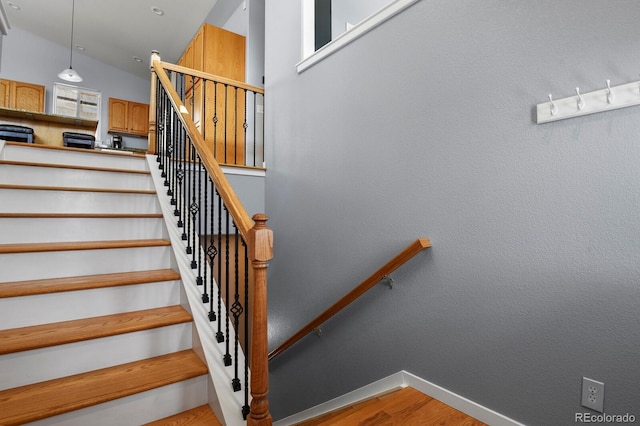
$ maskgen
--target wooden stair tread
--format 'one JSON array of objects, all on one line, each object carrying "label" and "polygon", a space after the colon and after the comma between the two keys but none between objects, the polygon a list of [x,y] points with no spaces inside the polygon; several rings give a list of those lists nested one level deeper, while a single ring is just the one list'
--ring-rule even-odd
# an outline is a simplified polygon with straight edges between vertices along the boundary
[{"label": "wooden stair tread", "polygon": [[21,190],[34,190],[57,191],[84,192],[109,193],[135,194],[150,195],[155,195],[157,191],[153,190],[124,189],[114,188],[102,188],[80,187],[65,187],[57,186],[27,185],[5,184],[0,184],[0,189]]},{"label": "wooden stair tread", "polygon": [[203,405],[169,417],[145,424],[144,426],[222,426],[222,424],[208,405]]},{"label": "wooden stair tread", "polygon": [[71,291],[86,290],[100,288],[150,283],[179,280],[181,275],[170,269],[153,270],[93,275],[47,279],[19,281],[0,283],[0,298],[15,297]]},{"label": "wooden stair tread", "polygon": [[147,359],[43,382],[0,391],[0,425],[18,425],[102,403],[207,374],[207,367],[191,349]]},{"label": "wooden stair tread", "polygon": [[130,218],[162,218],[162,213],[38,213],[34,212],[18,213],[13,213],[0,213],[0,218],[34,218],[38,219],[47,218],[64,218],[62,219],[70,218],[74,219],[91,218],[96,218],[100,219],[105,218],[107,219],[112,218],[121,218],[125,219]]},{"label": "wooden stair tread", "polygon": [[94,241],[58,242],[36,243],[0,244],[0,254],[45,252],[54,251],[93,250],[100,249],[134,248],[145,247],[166,246],[170,245],[170,241],[162,239],[135,239],[133,240],[116,240]]},{"label": "wooden stair tread", "polygon": [[192,321],[192,316],[182,307],[177,305],[164,307],[82,319],[2,330],[0,330],[0,355],[30,350],[116,335],[184,323]]},{"label": "wooden stair tread", "polygon": [[149,175],[151,173],[147,170],[123,169],[113,168],[96,167],[77,165],[50,163],[17,161],[7,160],[0,160],[0,165],[10,165],[28,167],[38,167],[51,168],[68,169],[88,171],[95,171],[119,173],[125,173]]},{"label": "wooden stair tread", "polygon": [[37,143],[33,144],[27,144],[19,142],[6,141],[6,145],[11,145],[31,149],[42,149],[62,151],[66,151],[86,153],[92,155],[108,155],[115,156],[115,155],[127,158],[134,158],[142,160],[145,160],[145,153],[138,153],[130,151],[125,152],[105,151],[94,149],[79,148],[59,146],[40,144]]}]

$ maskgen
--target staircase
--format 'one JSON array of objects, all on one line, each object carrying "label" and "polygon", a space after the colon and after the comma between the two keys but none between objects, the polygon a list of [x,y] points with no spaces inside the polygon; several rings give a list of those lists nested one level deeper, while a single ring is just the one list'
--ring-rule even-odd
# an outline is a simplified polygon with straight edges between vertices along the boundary
[{"label": "staircase", "polygon": [[182,307],[183,296],[179,274],[174,271],[175,262],[146,160],[143,156],[15,143],[0,141],[0,424],[112,425],[169,424],[220,424],[207,405],[209,383],[207,367],[192,348],[192,315]]}]

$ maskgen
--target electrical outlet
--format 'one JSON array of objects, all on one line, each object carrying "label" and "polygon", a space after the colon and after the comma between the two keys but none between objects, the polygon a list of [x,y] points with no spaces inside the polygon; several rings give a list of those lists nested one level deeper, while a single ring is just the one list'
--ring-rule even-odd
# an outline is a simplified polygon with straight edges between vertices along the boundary
[{"label": "electrical outlet", "polygon": [[604,383],[591,379],[583,377],[582,382],[582,406],[589,408],[598,412],[603,413],[604,409]]}]

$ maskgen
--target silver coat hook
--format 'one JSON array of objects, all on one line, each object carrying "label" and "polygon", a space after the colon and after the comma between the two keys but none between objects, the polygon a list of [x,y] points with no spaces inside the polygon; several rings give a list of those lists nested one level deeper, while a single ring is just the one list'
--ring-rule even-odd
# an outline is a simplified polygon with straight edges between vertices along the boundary
[{"label": "silver coat hook", "polygon": [[550,113],[553,117],[554,116],[558,113],[558,107],[555,103],[552,98],[552,94],[548,94],[549,100],[551,104],[550,111]]},{"label": "silver coat hook", "polygon": [[577,108],[580,110],[584,109],[585,105],[585,104],[584,100],[580,94],[580,90],[579,87],[576,87],[576,91],[578,99]]},{"label": "silver coat hook", "polygon": [[607,93],[607,101],[609,104],[613,104],[615,100],[615,96],[613,92],[612,91],[610,84],[610,80],[608,79],[607,78],[606,83],[608,92]]}]

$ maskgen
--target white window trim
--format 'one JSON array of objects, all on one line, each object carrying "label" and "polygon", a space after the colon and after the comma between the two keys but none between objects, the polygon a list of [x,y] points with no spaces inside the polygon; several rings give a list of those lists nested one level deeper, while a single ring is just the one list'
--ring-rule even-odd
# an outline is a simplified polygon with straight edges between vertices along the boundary
[{"label": "white window trim", "polygon": [[302,0],[302,55],[304,59],[296,65],[297,72],[301,73],[323,59],[329,56],[401,12],[420,0],[397,0],[367,18],[321,48],[314,52],[315,42],[314,38],[315,31],[314,0]]}]

